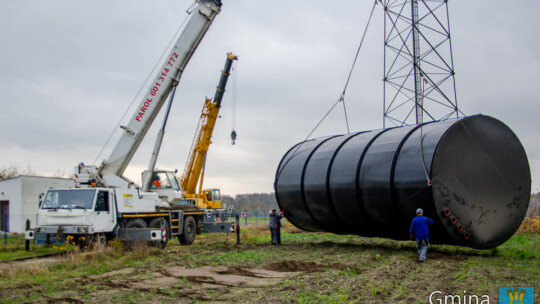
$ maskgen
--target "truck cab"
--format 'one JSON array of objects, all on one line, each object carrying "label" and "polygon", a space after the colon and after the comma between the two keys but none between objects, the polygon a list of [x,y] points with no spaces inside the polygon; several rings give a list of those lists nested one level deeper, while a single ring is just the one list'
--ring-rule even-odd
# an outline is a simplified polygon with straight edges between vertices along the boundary
[{"label": "truck cab", "polygon": [[[158,241],[166,244],[167,231],[162,229],[171,226],[167,221],[162,228],[161,218],[170,221],[171,215],[155,212],[160,200],[155,192],[145,193],[134,187],[127,189],[115,189],[99,187],[91,187],[87,188],[49,189],[43,197],[37,216],[36,228],[32,232],[32,236],[27,235],[27,239],[33,239],[47,243],[55,242],[68,242],[84,246],[93,243],[103,243],[118,236],[122,240]],[[128,228],[137,228],[133,233]],[[147,218],[141,221],[144,214]],[[156,217],[160,220],[152,222]]]},{"label": "truck cab", "polygon": [[84,234],[103,234],[112,232],[117,223],[117,215],[116,200],[114,190],[105,188],[72,189],[49,189],[44,196],[40,204],[40,208],[37,216],[36,231],[36,235],[41,235],[47,238],[47,234],[61,234],[65,235]]}]

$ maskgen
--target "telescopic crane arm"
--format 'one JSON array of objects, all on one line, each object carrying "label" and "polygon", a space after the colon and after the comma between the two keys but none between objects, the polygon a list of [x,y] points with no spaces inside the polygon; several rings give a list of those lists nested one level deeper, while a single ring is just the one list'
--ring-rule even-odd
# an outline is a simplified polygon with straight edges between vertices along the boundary
[{"label": "telescopic crane arm", "polygon": [[233,61],[239,58],[231,53],[228,53],[226,62],[218,85],[215,94],[213,101],[207,98],[204,104],[199,125],[199,129],[196,133],[188,161],[182,177],[179,184],[184,192],[184,197],[189,198],[195,198],[197,185],[199,182],[202,186],[202,175],[206,154],[211,143],[211,138],[219,112],[223,95],[225,91],[226,84],[229,76]]},{"label": "telescopic crane arm", "polygon": [[104,161],[99,169],[99,173],[102,177],[105,186],[119,186],[119,184],[125,184],[127,179],[122,176],[125,170],[164,103],[172,88],[177,85],[187,64],[215,17],[220,12],[221,0],[197,0],[184,29],[177,40],[165,62],[155,77],[148,90],[142,99],[137,109],[127,125],[121,127],[124,131],[108,159]]}]

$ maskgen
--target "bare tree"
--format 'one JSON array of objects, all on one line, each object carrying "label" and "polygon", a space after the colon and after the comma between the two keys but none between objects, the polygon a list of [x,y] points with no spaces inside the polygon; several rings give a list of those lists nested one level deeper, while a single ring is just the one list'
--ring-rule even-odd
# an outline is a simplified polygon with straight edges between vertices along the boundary
[{"label": "bare tree", "polygon": [[4,166],[0,167],[0,180],[11,179],[9,178],[14,178],[21,175],[40,175],[33,171],[32,171],[30,167],[29,167],[25,170],[19,170],[17,166],[13,165],[8,165],[10,166]]}]

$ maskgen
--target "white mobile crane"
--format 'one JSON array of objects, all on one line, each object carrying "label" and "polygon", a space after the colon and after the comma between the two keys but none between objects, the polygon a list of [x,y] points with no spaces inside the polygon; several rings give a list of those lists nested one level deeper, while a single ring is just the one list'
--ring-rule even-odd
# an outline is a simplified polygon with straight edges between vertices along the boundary
[{"label": "white mobile crane", "polygon": [[[162,187],[153,189],[151,177],[155,176],[154,169],[174,91],[187,64],[221,7],[221,0],[197,0],[191,8],[189,19],[161,68],[150,85],[133,116],[126,126],[121,126],[123,133],[108,159],[99,166],[85,166],[81,163],[75,170],[75,188],[61,189],[49,189],[42,198],[35,228],[27,231],[27,239],[35,239],[50,242],[54,240],[68,240],[82,244],[90,241],[103,243],[112,238],[117,237],[122,240],[143,240],[164,247],[171,236],[177,236],[182,244],[190,244],[194,241],[196,234],[203,229],[204,211],[195,205],[186,205],[181,203],[181,191],[173,172],[161,171]],[[142,184],[140,187],[122,175],[169,95],[171,96],[163,126],[159,133],[148,170],[143,173]],[[205,230],[229,232],[230,224],[221,222],[219,227]]]}]

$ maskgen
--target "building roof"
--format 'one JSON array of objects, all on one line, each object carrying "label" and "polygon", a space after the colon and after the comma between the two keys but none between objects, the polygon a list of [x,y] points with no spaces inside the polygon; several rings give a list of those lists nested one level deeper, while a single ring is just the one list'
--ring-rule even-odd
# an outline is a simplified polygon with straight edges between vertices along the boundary
[{"label": "building roof", "polygon": [[51,179],[68,180],[72,180],[72,178],[54,177],[44,176],[26,175],[19,175],[15,177],[2,180],[0,180],[0,182],[11,180],[13,180],[26,177],[31,178],[36,178]]}]

